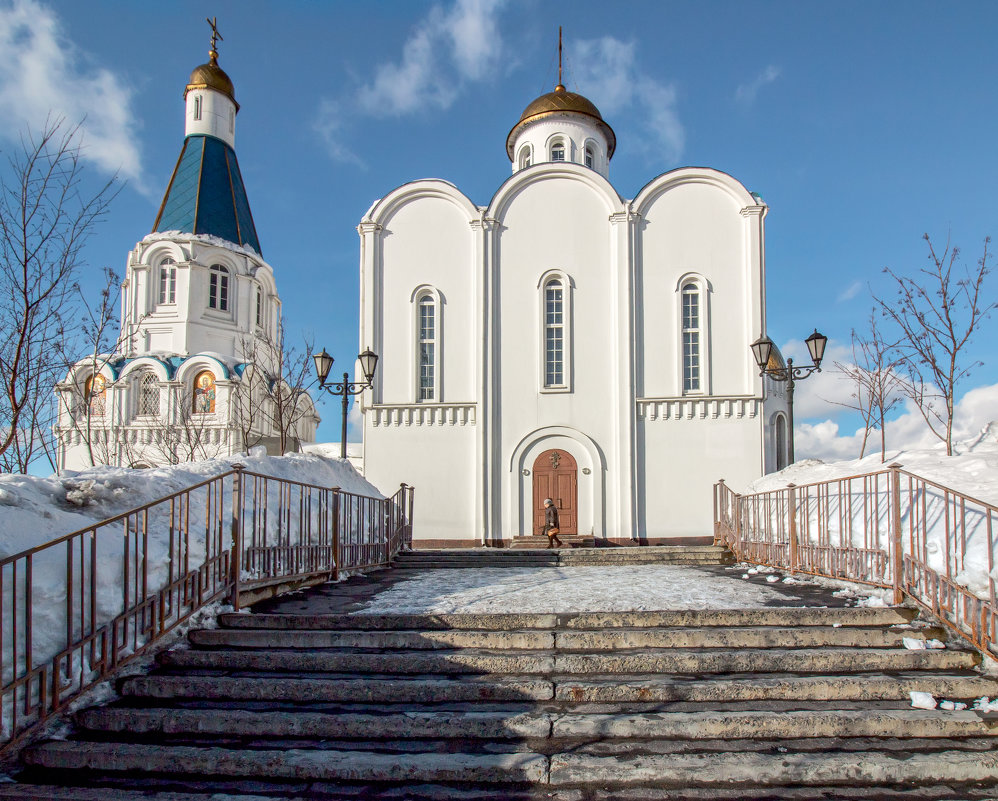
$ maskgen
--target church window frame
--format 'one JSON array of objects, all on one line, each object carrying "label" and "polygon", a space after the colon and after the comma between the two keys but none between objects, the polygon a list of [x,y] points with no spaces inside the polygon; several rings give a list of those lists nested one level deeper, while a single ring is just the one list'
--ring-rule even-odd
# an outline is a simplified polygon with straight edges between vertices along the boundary
[{"label": "church window frame", "polygon": [[411,298],[413,306],[413,377],[414,399],[416,403],[433,403],[442,401],[442,361],[441,357],[443,320],[442,312],[443,302],[439,291],[429,286],[421,286],[415,290]]},{"label": "church window frame", "polygon": [[550,161],[555,162],[564,162],[568,161],[567,145],[564,139],[559,138],[552,141],[550,145]]},{"label": "church window frame", "polygon": [[561,270],[548,270],[538,282],[539,330],[538,342],[539,346],[539,388],[542,393],[564,393],[573,391],[574,364],[573,327],[573,304],[574,282],[568,274]]},{"label": "church window frame", "polygon": [[262,328],[264,325],[264,313],[263,290],[258,284],[255,289],[255,324],[258,328]]},{"label": "church window frame", "polygon": [[162,393],[159,380],[153,370],[142,370],[138,375],[134,383],[134,388],[136,399],[136,415],[140,417],[158,417],[161,412]]},{"label": "church window frame", "polygon": [[699,396],[711,394],[710,338],[710,285],[703,276],[696,273],[686,273],[677,283],[677,302],[679,365],[679,385],[682,395]]},{"label": "church window frame", "polygon": [[177,270],[176,261],[171,257],[166,257],[159,263],[159,286],[158,305],[176,305]]},{"label": "church window frame", "polygon": [[217,387],[215,375],[210,369],[200,370],[195,376],[192,385],[192,413],[197,414],[214,414],[216,410]]},{"label": "church window frame", "polygon": [[231,309],[231,273],[228,267],[221,264],[214,264],[210,266],[209,275],[208,308],[214,311],[228,313]]},{"label": "church window frame", "polygon": [[590,141],[585,144],[584,151],[584,166],[590,169],[596,169],[596,146]]},{"label": "church window frame", "polygon": [[529,144],[525,144],[520,148],[517,161],[518,169],[526,169],[533,165],[533,147]]},{"label": "church window frame", "polygon": [[202,111],[203,99],[201,95],[195,95],[194,99],[193,118],[196,121],[200,121],[202,118]]},{"label": "church window frame", "polygon": [[787,467],[789,463],[788,422],[787,416],[780,412],[773,417],[773,438],[775,457],[775,464],[777,472]]}]

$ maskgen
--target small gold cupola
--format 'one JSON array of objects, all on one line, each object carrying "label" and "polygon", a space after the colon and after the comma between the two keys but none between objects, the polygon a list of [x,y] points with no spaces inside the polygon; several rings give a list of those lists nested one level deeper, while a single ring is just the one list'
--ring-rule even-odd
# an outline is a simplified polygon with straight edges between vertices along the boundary
[{"label": "small gold cupola", "polygon": [[230,99],[238,112],[239,105],[235,98],[234,85],[226,72],[219,67],[218,62],[217,42],[224,38],[218,33],[216,19],[212,18],[207,20],[212,28],[211,48],[209,54],[209,62],[196,67],[192,72],[184,93],[184,99],[193,90],[211,89],[224,95]]}]

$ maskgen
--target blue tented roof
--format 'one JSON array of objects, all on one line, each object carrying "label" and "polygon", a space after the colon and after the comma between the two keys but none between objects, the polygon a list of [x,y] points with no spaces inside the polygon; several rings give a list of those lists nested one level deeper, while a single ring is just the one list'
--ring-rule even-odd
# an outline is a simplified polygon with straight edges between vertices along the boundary
[{"label": "blue tented roof", "polygon": [[191,135],[186,138],[178,161],[153,228],[153,232],[182,231],[187,233],[212,235],[239,245],[247,246],[262,254],[235,152],[230,146],[215,137],[203,135]]}]

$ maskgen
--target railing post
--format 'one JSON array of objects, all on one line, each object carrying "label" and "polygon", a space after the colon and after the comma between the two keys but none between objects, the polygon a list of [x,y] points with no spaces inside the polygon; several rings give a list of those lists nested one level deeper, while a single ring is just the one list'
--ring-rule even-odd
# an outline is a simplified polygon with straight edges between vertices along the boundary
[{"label": "railing post", "polygon": [[789,523],[789,568],[791,572],[797,572],[799,560],[798,546],[799,548],[796,513],[796,485],[793,483],[788,484],[789,499],[788,503]]},{"label": "railing post", "polygon": [[333,581],[338,581],[339,577],[341,560],[340,547],[340,528],[341,492],[339,487],[332,488],[333,496],[333,508],[332,547],[333,557],[334,563],[332,573],[332,577]]},{"label": "railing post", "polygon": [[721,517],[722,517],[721,507],[725,481],[722,477],[714,486],[713,491],[714,517],[714,546],[724,544],[720,534],[722,527]]},{"label": "railing post", "polygon": [[892,582],[894,593],[894,605],[900,605],[903,601],[903,553],[902,542],[900,469],[902,465],[895,462],[888,466],[890,473],[892,503],[891,550],[892,572]]},{"label": "railing post", "polygon": [[240,607],[239,595],[240,589],[242,541],[241,513],[243,506],[244,480],[243,475],[244,465],[234,463],[231,508],[231,541],[230,564],[230,580],[232,587],[231,604],[234,610],[238,611]]}]

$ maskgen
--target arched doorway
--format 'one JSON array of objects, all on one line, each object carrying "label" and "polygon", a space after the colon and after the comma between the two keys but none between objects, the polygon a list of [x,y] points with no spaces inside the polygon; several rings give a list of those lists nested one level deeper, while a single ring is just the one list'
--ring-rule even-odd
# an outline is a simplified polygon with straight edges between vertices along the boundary
[{"label": "arched doorway", "polygon": [[533,479],[533,533],[539,533],[543,530],[545,516],[544,499],[551,498],[558,509],[560,528],[563,534],[578,534],[578,472],[576,459],[565,450],[553,449],[541,453],[534,462],[532,471]]}]

